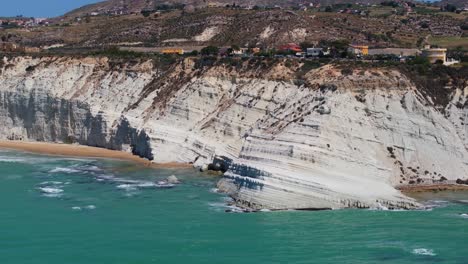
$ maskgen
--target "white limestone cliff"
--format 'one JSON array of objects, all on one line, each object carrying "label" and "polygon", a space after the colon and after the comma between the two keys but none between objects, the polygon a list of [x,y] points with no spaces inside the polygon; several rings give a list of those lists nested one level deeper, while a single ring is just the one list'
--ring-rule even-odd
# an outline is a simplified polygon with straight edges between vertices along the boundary
[{"label": "white limestone cliff", "polygon": [[[128,151],[157,162],[186,162],[198,167],[210,166],[225,171],[218,188],[229,193],[240,207],[255,209],[313,209],[358,207],[417,208],[418,203],[400,193],[394,186],[418,182],[432,183],[443,177],[451,181],[468,176],[466,112],[464,107],[448,106],[445,115],[431,106],[430,100],[421,94],[406,76],[395,70],[383,69],[364,69],[345,76],[333,66],[326,66],[306,73],[303,77],[306,83],[293,81],[294,71],[279,62],[268,65],[249,65],[248,60],[239,67],[215,64],[201,66],[190,58],[161,70],[150,61],[117,62],[104,58],[17,57],[10,59],[4,58],[0,68],[0,138],[62,142],[71,142]],[[452,102],[465,103],[466,91],[456,91]]]}]

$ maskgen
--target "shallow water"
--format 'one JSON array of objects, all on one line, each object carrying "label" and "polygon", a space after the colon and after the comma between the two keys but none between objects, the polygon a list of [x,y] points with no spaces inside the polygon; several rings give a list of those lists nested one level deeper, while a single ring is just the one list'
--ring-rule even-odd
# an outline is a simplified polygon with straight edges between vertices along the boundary
[{"label": "shallow water", "polygon": [[[424,211],[393,211],[347,210],[310,212],[304,211],[265,212],[259,213],[226,213],[225,196],[212,191],[217,179],[189,169],[151,169],[125,162],[93,159],[78,159],[43,156],[0,150],[0,263],[16,264],[39,263],[49,264],[60,263],[126,263],[379,263],[468,263],[466,248],[468,244],[468,216],[459,215],[468,212],[468,193],[446,193],[424,197],[434,208]],[[171,175],[175,175],[183,182],[171,188],[159,188],[153,184]]]}]

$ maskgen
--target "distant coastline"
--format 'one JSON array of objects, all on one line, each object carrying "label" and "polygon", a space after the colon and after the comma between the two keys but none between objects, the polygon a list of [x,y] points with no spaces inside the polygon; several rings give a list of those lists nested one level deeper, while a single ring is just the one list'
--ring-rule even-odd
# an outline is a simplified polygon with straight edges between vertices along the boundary
[{"label": "distant coastline", "polygon": [[189,168],[194,167],[190,164],[180,163],[154,163],[146,159],[134,155],[128,152],[107,149],[73,144],[47,143],[43,142],[14,141],[0,140],[0,149],[8,149],[24,151],[34,153],[58,156],[84,157],[95,158],[104,158],[136,162],[145,166],[159,168]]}]

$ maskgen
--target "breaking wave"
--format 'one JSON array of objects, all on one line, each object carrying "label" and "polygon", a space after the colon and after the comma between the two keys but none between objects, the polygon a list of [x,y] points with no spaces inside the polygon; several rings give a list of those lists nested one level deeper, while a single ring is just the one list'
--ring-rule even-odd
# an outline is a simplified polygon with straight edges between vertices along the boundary
[{"label": "breaking wave", "polygon": [[93,174],[102,171],[100,168],[92,164],[86,164],[84,165],[74,165],[67,167],[57,167],[49,171],[49,173],[65,173],[69,174],[74,173]]},{"label": "breaking wave", "polygon": [[76,169],[70,168],[68,168],[58,167],[48,172],[53,173],[77,173],[81,171]]},{"label": "breaking wave", "polygon": [[[164,183],[156,183],[145,181],[144,181],[124,180],[125,183],[118,185],[117,188],[126,190],[127,191],[134,191],[139,189],[150,188],[171,188],[175,186],[174,184]],[[117,181],[120,182],[122,181]]]},{"label": "breaking wave", "polygon": [[435,208],[442,208],[447,206],[451,203],[449,201],[441,200],[428,200],[424,205],[424,209],[428,211],[430,211]]},{"label": "breaking wave", "polygon": [[416,255],[435,256],[437,255],[433,252],[433,250],[432,249],[420,248],[415,248],[417,249],[413,249],[412,253]]},{"label": "breaking wave", "polygon": [[59,197],[61,197],[63,194],[63,189],[52,187],[40,187],[38,188],[43,195],[43,196],[48,197],[54,198]]},{"label": "breaking wave", "polygon": [[48,158],[38,157],[26,157],[8,156],[0,156],[0,164],[1,162],[8,163],[15,163],[34,164],[39,164],[46,163],[51,160],[46,159]]},{"label": "breaking wave", "polygon": [[70,208],[75,211],[80,211],[84,209],[91,210],[97,209],[96,208],[96,206],[94,205],[88,205],[84,207],[76,206]]},{"label": "breaking wave", "polygon": [[207,204],[216,211],[220,211],[219,212],[223,211],[229,213],[241,213],[250,212],[243,209],[232,204],[233,201],[232,198],[228,197],[223,197],[221,202],[212,202]]},{"label": "breaking wave", "polygon": [[39,190],[44,193],[50,194],[54,194],[63,193],[63,189],[48,187],[39,187]]},{"label": "breaking wave", "polygon": [[26,159],[22,158],[6,157],[0,157],[0,162],[11,163],[23,163],[27,161]]}]

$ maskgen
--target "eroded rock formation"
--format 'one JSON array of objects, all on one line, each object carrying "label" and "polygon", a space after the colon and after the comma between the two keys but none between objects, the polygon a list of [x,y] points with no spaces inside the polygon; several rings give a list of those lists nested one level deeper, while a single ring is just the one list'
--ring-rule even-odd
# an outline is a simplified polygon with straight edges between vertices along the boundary
[{"label": "eroded rock formation", "polygon": [[297,71],[279,61],[260,62],[242,61],[236,65],[186,59],[163,69],[151,61],[117,62],[104,58],[83,58],[49,57],[39,58],[17,57],[3,60],[0,75],[0,138],[60,142],[77,142],[82,144],[132,152],[137,155],[159,162],[179,162],[192,163],[198,167],[212,167],[225,173],[218,187],[231,195],[239,206],[255,209],[313,209],[359,207],[417,208],[419,204],[395,190],[395,186],[413,183],[431,183],[443,178],[449,182],[468,176],[466,112],[465,102],[468,90],[457,89],[451,99],[453,103],[441,111],[401,72],[393,69],[357,69],[345,75],[336,66],[328,65],[306,72],[297,80]]}]

